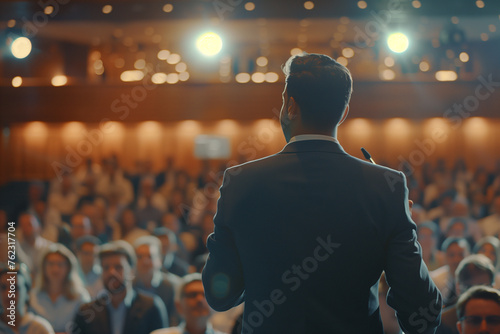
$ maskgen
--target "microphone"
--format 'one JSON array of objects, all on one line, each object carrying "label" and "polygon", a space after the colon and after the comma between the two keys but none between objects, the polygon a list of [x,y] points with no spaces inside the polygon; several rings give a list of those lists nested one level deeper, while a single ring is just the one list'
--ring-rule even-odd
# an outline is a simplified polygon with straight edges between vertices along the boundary
[{"label": "microphone", "polygon": [[366,149],[362,147],[361,150],[365,158],[371,162],[371,163],[376,164],[374,160],[373,160],[371,156]]}]

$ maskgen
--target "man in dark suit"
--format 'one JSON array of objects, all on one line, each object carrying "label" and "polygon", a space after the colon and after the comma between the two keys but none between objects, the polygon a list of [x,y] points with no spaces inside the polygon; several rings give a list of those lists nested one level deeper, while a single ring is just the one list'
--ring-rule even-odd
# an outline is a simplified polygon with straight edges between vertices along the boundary
[{"label": "man in dark suit", "polygon": [[70,327],[73,334],[148,334],[152,331],[161,328],[168,327],[167,312],[163,303],[157,296],[149,296],[137,291],[132,288],[133,272],[136,260],[132,247],[124,241],[117,241],[104,245],[99,253],[102,269],[102,278],[106,293],[98,297],[95,301],[82,305]]},{"label": "man in dark suit", "polygon": [[215,227],[206,244],[210,253],[203,272],[203,281],[208,302],[216,311],[223,311],[245,301],[245,307],[242,333],[357,333],[383,333],[379,312],[378,283],[384,270],[390,287],[387,298],[388,305],[396,310],[399,322],[405,333],[433,333],[440,320],[442,297],[428,274],[416,236],[416,226],[411,218],[405,177],[402,173],[357,159],[347,154],[336,140],[337,126],[346,118],[352,87],[352,80],[348,70],[327,55],[304,54],[291,57],[284,66],[286,81],[280,118],[282,129],[288,144],[277,154],[228,169],[225,173],[214,223]]}]

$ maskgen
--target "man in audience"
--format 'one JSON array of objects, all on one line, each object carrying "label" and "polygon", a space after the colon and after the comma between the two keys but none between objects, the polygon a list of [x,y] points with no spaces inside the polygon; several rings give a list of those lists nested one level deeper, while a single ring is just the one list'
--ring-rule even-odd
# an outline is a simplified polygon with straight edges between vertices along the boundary
[{"label": "man in audience", "polygon": [[[17,265],[14,270],[2,263],[0,266],[0,333],[5,334],[54,334],[54,330],[47,320],[30,312],[28,308],[29,293],[31,288],[31,279],[25,264]],[[17,272],[16,276],[10,273],[10,272]]]},{"label": "man in audience", "polygon": [[79,272],[85,285],[85,287],[89,293],[92,299],[96,298],[98,294],[104,287],[101,278],[101,266],[96,262],[99,246],[101,242],[96,236],[86,235],[76,240],[76,254],[79,265]]},{"label": "man in audience", "polygon": [[[493,286],[494,282],[495,270],[490,260],[485,256],[480,254],[478,255],[471,255],[465,258],[460,263],[456,271],[456,292],[458,296],[460,296],[473,286],[482,285]],[[458,333],[456,326],[457,320],[456,304],[454,304],[445,309],[442,314],[442,321],[436,333],[437,334],[454,333]]]},{"label": "man in audience", "polygon": [[76,316],[71,328],[73,334],[115,333],[126,334],[147,334],[156,329],[167,327],[168,323],[167,313],[163,303],[157,296],[149,296],[137,291],[132,287],[133,275],[136,259],[132,247],[124,241],[119,240],[103,245],[99,253],[102,269],[102,278],[106,293],[99,297],[94,301],[82,306]]},{"label": "man in audience", "polygon": [[161,243],[161,251],[163,260],[162,263],[162,271],[169,272],[180,277],[185,276],[188,272],[189,264],[177,255],[178,247],[177,238],[175,234],[170,230],[165,227],[158,227],[153,231],[153,235],[159,239]]},{"label": "man in audience", "polygon": [[457,327],[460,334],[500,334],[500,291],[490,287],[482,286],[478,286],[470,289],[461,296],[457,305],[457,315],[459,319],[457,323]]},{"label": "man in audience", "polygon": [[144,236],[137,239],[134,244],[135,251],[137,259],[137,271],[136,278],[134,282],[134,288],[138,289],[142,291],[156,295],[162,300],[166,307],[169,317],[170,324],[174,325],[178,324],[178,316],[174,304],[174,296],[175,286],[179,283],[180,278],[170,273],[161,272],[161,245],[159,240],[153,236]]},{"label": "man in audience", "polygon": [[177,289],[175,297],[175,304],[177,309],[183,320],[180,326],[157,330],[150,334],[223,334],[213,329],[209,321],[213,311],[209,306],[205,298],[204,290],[201,278],[201,274],[197,273],[193,273],[183,277],[181,282]]},{"label": "man in audience", "polygon": [[19,228],[22,235],[20,243],[21,248],[27,256],[26,260],[26,264],[30,270],[34,278],[40,269],[41,256],[53,242],[41,237],[41,227],[39,221],[34,215],[26,213],[22,213],[18,219]]},{"label": "man in audience", "polygon": [[445,254],[445,259],[446,265],[443,266],[435,270],[430,273],[431,277],[443,296],[443,303],[445,307],[454,304],[456,301],[457,296],[455,290],[455,272],[459,264],[470,252],[470,248],[468,242],[462,238],[447,238],[443,243],[442,250]]}]

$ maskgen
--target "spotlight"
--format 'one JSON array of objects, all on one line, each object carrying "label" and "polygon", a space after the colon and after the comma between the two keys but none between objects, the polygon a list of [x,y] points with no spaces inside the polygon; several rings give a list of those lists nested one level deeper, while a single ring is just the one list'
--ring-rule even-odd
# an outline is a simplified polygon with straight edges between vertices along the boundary
[{"label": "spotlight", "polygon": [[222,40],[220,36],[213,32],[208,32],[199,36],[196,42],[196,46],[201,53],[206,56],[213,56],[217,54],[221,51],[223,45]]},{"label": "spotlight", "polygon": [[25,58],[31,53],[32,47],[31,41],[28,38],[24,37],[19,37],[12,42],[11,47],[11,51],[14,57],[21,59]]},{"label": "spotlight", "polygon": [[388,46],[390,50],[396,53],[400,53],[404,52],[408,49],[409,45],[409,40],[407,36],[402,33],[393,33],[388,37],[387,42]]}]

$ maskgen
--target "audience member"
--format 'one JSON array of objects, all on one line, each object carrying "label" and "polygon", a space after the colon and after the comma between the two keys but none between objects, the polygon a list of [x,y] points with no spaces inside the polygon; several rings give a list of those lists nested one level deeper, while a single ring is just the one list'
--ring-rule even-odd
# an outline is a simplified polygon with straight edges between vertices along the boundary
[{"label": "audience member", "polygon": [[473,249],[473,253],[478,254],[482,254],[488,257],[492,262],[495,268],[495,282],[494,287],[498,289],[500,286],[500,275],[499,271],[500,263],[500,241],[497,237],[489,236],[490,237],[485,237],[477,242]]},{"label": "audience member", "polygon": [[442,266],[444,262],[444,257],[442,253],[437,249],[437,244],[438,240],[439,232],[438,228],[434,222],[431,222],[423,222],[417,225],[417,236],[418,240],[421,245],[422,249],[422,256],[425,263],[430,271],[434,270]]},{"label": "audience member", "polygon": [[460,334],[500,334],[500,291],[490,287],[482,286],[478,286],[470,289],[461,296],[457,305],[457,316],[459,320],[457,323],[457,328]]},{"label": "audience member", "polygon": [[189,268],[189,264],[177,255],[178,248],[177,237],[172,231],[165,227],[158,227],[153,231],[153,235],[154,235],[159,239],[161,243],[162,265],[162,271],[171,273],[181,277],[187,274]]},{"label": "audience member", "polygon": [[132,285],[136,259],[131,245],[124,241],[119,240],[104,244],[101,248],[99,255],[102,268],[102,280],[106,291],[95,300],[82,306],[76,316],[70,332],[76,334],[110,333],[133,334],[148,334],[156,329],[168,327],[168,321],[167,312],[162,301],[157,296],[149,296],[135,290]]},{"label": "audience member", "polygon": [[81,277],[85,287],[92,298],[97,297],[98,293],[102,291],[104,287],[101,278],[101,268],[97,260],[97,256],[101,242],[97,237],[89,235],[85,235],[76,240],[76,254],[79,266],[78,266],[80,277]]},{"label": "audience member", "polygon": [[493,198],[490,211],[490,215],[478,221],[478,224],[484,236],[498,236],[500,233],[500,195],[498,195]]},{"label": "audience member", "polygon": [[180,278],[174,274],[162,272],[161,253],[161,244],[157,237],[151,236],[144,236],[139,238],[134,242],[134,246],[137,259],[137,273],[134,282],[134,288],[144,292],[158,296],[163,302],[166,307],[169,316],[170,324],[175,325],[179,323],[177,313],[174,304],[174,295],[175,287],[179,284]]},{"label": "audience member", "polygon": [[201,274],[197,273],[187,275],[183,278],[181,283],[178,287],[175,297],[175,304],[177,309],[184,321],[178,326],[164,329],[160,329],[153,332],[150,334],[223,334],[213,329],[209,321],[210,318],[213,312],[206,301],[203,286],[201,279]]},{"label": "audience member", "polygon": [[53,244],[43,256],[41,264],[41,269],[37,276],[38,281],[35,289],[31,291],[30,302],[30,306],[36,313],[49,321],[56,332],[65,332],[69,330],[71,322],[81,305],[86,302],[90,301],[90,297],[79,276],[77,270],[77,264],[75,256],[67,248],[60,244]]},{"label": "audience member", "polygon": [[120,238],[126,241],[132,245],[139,237],[144,236],[151,235],[147,230],[137,227],[137,222],[136,217],[134,212],[131,208],[127,208],[123,210],[123,211],[119,220],[120,234],[119,232]]},{"label": "audience member", "polygon": [[[29,295],[31,287],[31,279],[25,264],[16,265],[15,269],[13,270],[2,263],[0,267],[0,333],[7,334],[54,334],[54,330],[47,320],[29,311]],[[15,276],[9,272],[18,272]]]}]

